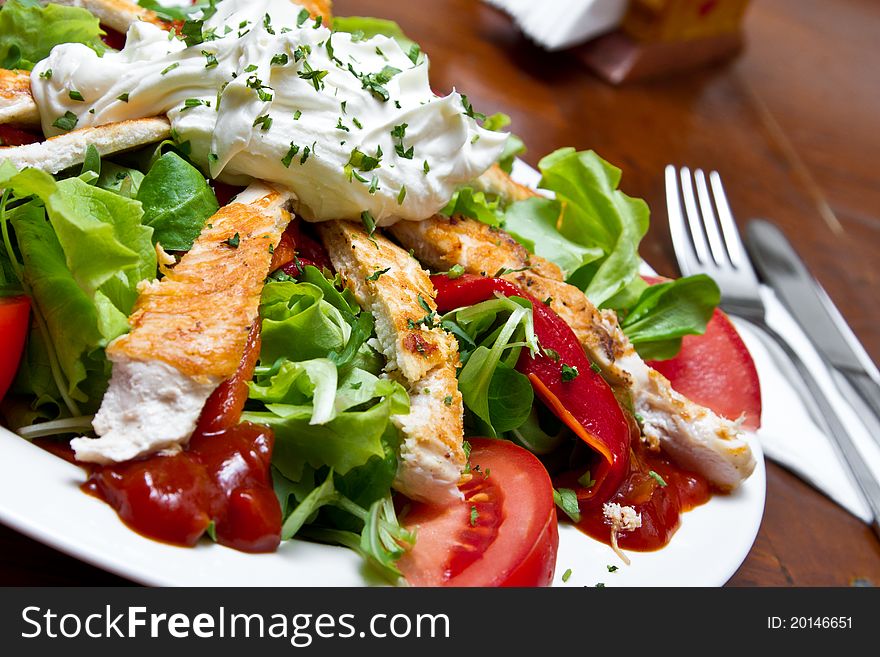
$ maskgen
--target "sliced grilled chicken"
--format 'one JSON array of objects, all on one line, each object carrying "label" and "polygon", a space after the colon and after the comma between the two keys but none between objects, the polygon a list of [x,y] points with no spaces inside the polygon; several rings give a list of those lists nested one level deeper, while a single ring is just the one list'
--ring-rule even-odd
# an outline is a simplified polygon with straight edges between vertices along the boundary
[{"label": "sliced grilled chicken", "polygon": [[71,444],[78,460],[99,463],[119,462],[160,451],[178,449],[188,441],[207,398],[219,383],[233,375],[241,360],[251,325],[257,320],[260,297],[272,258],[272,252],[291,217],[285,208],[290,196],[256,182],[211,218],[190,251],[162,280],[141,283],[138,300],[129,321],[131,332],[113,341],[106,350],[113,367],[111,382],[92,425],[100,438],[75,438]]},{"label": "sliced grilled chicken", "polygon": [[751,474],[755,464],[750,448],[738,435],[738,425],[692,402],[673,390],[668,380],[645,364],[618,326],[614,312],[599,311],[579,289],[565,283],[558,268],[537,256],[531,255],[504,232],[465,218],[450,219],[435,217],[423,222],[401,222],[390,228],[393,235],[423,263],[437,270],[447,270],[455,264],[461,265],[467,273],[492,276],[496,272],[507,270],[502,276],[545,302],[570,325],[590,358],[600,366],[607,380],[630,391],[637,414],[643,418],[643,434],[651,446],[662,448],[682,466],[701,473],[721,490],[732,490]]},{"label": "sliced grilled chicken", "polygon": [[165,117],[140,118],[72,131],[41,142],[19,146],[0,148],[0,160],[7,159],[18,168],[33,167],[54,174],[84,162],[88,145],[93,145],[102,156],[125,151],[169,138],[172,130],[168,121]]},{"label": "sliced grilled chicken", "polygon": [[456,339],[433,324],[436,316],[435,292],[427,273],[413,257],[378,233],[370,236],[359,225],[340,221],[317,224],[318,231],[336,269],[363,308],[374,315],[379,346],[387,361],[386,371],[404,384],[410,393],[411,405],[410,413],[392,418],[404,436],[395,488],[415,499],[436,503],[461,498],[457,486],[467,460],[462,449],[463,427],[463,402],[457,387],[456,368],[459,362]]},{"label": "sliced grilled chicken", "polygon": [[50,0],[54,4],[84,8],[96,16],[101,24],[120,33],[125,34],[132,23],[139,20],[149,22],[165,29],[170,28],[170,23],[160,17],[153,11],[142,7],[132,0]]},{"label": "sliced grilled chicken", "polygon": [[40,126],[40,117],[39,112],[30,90],[30,75],[28,71],[0,69],[0,124],[14,124],[24,126]]}]

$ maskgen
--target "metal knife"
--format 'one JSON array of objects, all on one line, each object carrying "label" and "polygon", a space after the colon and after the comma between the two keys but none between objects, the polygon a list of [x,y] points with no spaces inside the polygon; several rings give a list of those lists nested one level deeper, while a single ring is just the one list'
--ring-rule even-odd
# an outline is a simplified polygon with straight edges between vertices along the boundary
[{"label": "metal knife", "polygon": [[[773,288],[831,368],[837,382],[846,381],[846,385],[838,385],[841,391],[857,409],[869,408],[876,423],[880,423],[880,373],[825,291],[810,273],[780,229],[765,220],[754,220],[747,226],[747,247],[755,265],[764,280]],[[874,430],[871,435],[880,443],[880,438]]]}]

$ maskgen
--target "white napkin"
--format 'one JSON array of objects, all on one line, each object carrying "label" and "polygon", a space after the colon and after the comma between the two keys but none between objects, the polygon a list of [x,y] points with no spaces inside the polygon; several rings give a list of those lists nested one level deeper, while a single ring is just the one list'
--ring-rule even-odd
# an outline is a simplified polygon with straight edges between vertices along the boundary
[{"label": "white napkin", "polygon": [[588,40],[612,29],[620,23],[627,7],[629,0],[545,0],[538,2],[531,0],[484,0],[510,15],[525,34],[547,50],[560,50]]},{"label": "white napkin", "polygon": [[[743,321],[734,317],[734,322],[753,357],[759,374],[763,407],[762,424],[757,433],[767,457],[786,467],[866,523],[871,520],[871,513],[835,446],[833,439],[820,430],[810,414],[817,412],[801,400],[810,398],[797,374],[777,345]],[[868,417],[863,422],[858,413],[844,399],[837,388],[827,367],[797,323],[770,288],[762,287],[762,293],[767,310],[767,322],[785,338],[813,373],[840,417],[857,447],[876,477],[880,478],[880,448],[869,432],[868,423],[872,432],[880,430]]]}]

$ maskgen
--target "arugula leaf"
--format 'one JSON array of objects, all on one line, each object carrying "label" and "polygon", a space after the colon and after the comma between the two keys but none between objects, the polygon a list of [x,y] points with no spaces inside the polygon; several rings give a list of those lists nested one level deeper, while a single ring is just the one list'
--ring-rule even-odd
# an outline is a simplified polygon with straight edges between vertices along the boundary
[{"label": "arugula leaf", "polygon": [[720,300],[720,292],[718,286],[710,277],[700,274],[650,286],[645,289],[638,301],[622,318],[621,326],[642,357],[646,359],[664,359],[673,357],[678,353],[683,335],[704,333],[708,322]]},{"label": "arugula leaf", "polygon": [[562,235],[556,228],[557,222],[563,212],[562,204],[556,200],[536,197],[512,204],[504,216],[505,229],[531,252],[558,265],[567,279],[585,265],[600,259],[604,253],[601,248],[585,246]]},{"label": "arugula leaf", "polygon": [[605,255],[581,271],[582,276],[570,281],[582,288],[595,305],[600,305],[620,291],[637,276],[639,264],[638,246],[648,227],[649,210],[644,201],[627,196],[617,189],[622,172],[591,151],[578,152],[571,148],[563,148],[543,158],[538,164],[543,176],[539,186],[554,192],[563,207],[559,230],[566,237],[585,246],[601,248]]},{"label": "arugula leaf", "polygon": [[199,0],[191,4],[181,5],[166,5],[156,0],[137,0],[137,4],[156,13],[159,16],[168,20],[186,20],[192,17],[196,13],[207,8],[212,4],[206,0]]},{"label": "arugula leaf", "polygon": [[100,27],[98,18],[85,9],[54,4],[45,5],[27,0],[7,0],[0,11],[0,58],[5,68],[31,70],[37,62],[47,57],[54,46],[69,42],[81,43],[91,48],[101,55],[107,50],[100,38],[105,33]]},{"label": "arugula leaf", "polygon": [[144,206],[144,224],[154,228],[153,241],[160,243],[167,250],[189,250],[200,233],[207,219],[219,209],[216,196],[204,177],[198,170],[174,152],[167,152],[157,159],[141,182],[137,194],[137,198]]},{"label": "arugula leaf", "polygon": [[281,533],[281,538],[286,540],[291,538],[308,522],[310,518],[314,518],[320,508],[326,505],[336,503],[339,497],[334,485],[334,475],[332,467],[324,482],[311,491],[283,522]]}]

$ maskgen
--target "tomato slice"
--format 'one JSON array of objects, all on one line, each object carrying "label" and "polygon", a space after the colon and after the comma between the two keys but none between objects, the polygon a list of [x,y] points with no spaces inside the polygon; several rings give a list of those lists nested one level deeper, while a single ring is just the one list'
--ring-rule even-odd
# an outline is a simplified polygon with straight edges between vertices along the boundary
[{"label": "tomato slice", "polygon": [[408,582],[415,586],[519,586],[549,586],[554,574],[558,541],[557,517],[550,478],[541,462],[528,451],[508,441],[472,437],[470,460],[472,478],[460,487],[466,500],[443,507],[415,503],[402,519],[407,528],[417,530],[415,547],[400,560],[399,565]]},{"label": "tomato slice", "polygon": [[754,430],[760,426],[761,410],[760,384],[754,362],[747,348],[728,317],[721,311],[716,309],[704,335],[683,337],[681,352],[673,360],[653,361],[647,363],[668,378],[674,389],[698,404],[702,405],[729,419],[745,418],[743,428]]},{"label": "tomato slice", "polygon": [[0,400],[4,397],[14,378],[23,352],[29,324],[30,300],[25,296],[16,296],[12,297],[0,297],[0,353]]}]

